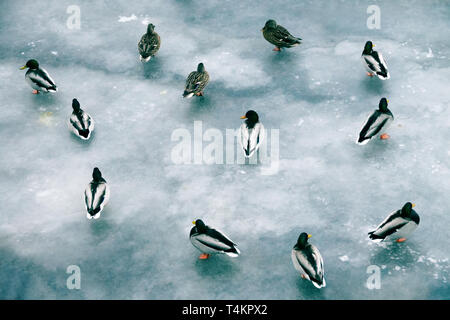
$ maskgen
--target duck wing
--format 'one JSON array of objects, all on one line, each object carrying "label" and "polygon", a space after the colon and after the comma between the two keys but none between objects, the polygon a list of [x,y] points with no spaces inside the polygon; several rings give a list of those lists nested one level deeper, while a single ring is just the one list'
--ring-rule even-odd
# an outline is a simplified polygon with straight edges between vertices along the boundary
[{"label": "duck wing", "polygon": [[384,113],[376,109],[368,118],[361,129],[357,143],[364,144],[368,142],[371,138],[379,133],[387,124],[391,120],[393,120],[393,115],[390,113]]},{"label": "duck wing", "polygon": [[401,216],[401,210],[397,210],[390,214],[375,230],[368,233],[371,240],[375,240],[384,239],[389,236],[396,232],[405,225],[411,221]]},{"label": "duck wing", "polygon": [[148,34],[143,35],[139,43],[138,42],[138,47],[140,55],[144,58],[146,58],[153,55],[159,50],[161,41],[160,40],[160,36],[156,33],[152,34],[154,35],[146,35]]},{"label": "duck wing", "polygon": [[40,69],[32,70],[30,69],[26,74],[31,82],[38,86],[38,87],[48,89],[46,90],[51,90],[56,91],[56,85],[54,81],[46,71],[46,70],[39,68]]}]

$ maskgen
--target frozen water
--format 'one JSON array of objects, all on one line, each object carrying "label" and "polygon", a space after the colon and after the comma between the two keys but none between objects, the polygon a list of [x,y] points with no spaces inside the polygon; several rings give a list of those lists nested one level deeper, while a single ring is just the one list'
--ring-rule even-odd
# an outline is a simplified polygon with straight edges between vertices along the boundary
[{"label": "frozen water", "polygon": [[[381,10],[381,29],[368,29],[366,9],[373,1],[278,1],[258,1],[258,6],[246,1],[149,1],[137,3],[126,1],[78,1],[81,12],[80,30],[67,28],[69,1],[47,1],[48,5],[35,7],[35,1],[9,1],[0,3],[0,204],[0,298],[7,299],[374,299],[450,299],[449,272],[450,119],[449,3],[445,1],[376,1]],[[280,165],[277,174],[263,175],[258,165],[244,164],[211,165],[173,164],[171,133],[178,128],[186,128],[192,133],[194,121],[202,121],[204,130],[214,127],[222,131],[239,128],[241,115],[250,108],[257,111],[266,129],[280,129]],[[368,241],[367,232],[407,201],[415,202],[422,223],[406,243],[377,245]],[[243,254],[235,260],[221,255],[202,262],[196,259],[199,253],[188,240],[192,219],[201,218],[209,225],[222,230],[236,242]],[[302,231],[308,232],[324,258],[327,287],[319,290],[300,278],[290,262],[290,251]],[[354,142],[363,121],[385,95],[396,118],[389,131],[391,139],[357,146]],[[98,165],[111,188],[111,200],[98,221],[86,220],[83,193],[94,167]],[[20,68],[29,58],[36,58],[56,81],[60,91],[53,95],[32,95]],[[300,46],[276,54],[259,31],[270,17],[304,40]],[[386,59],[392,78],[384,82],[366,77],[360,58],[364,43],[370,38]],[[66,125],[74,96],[97,123],[91,141],[83,142],[71,135]],[[181,99],[185,78],[202,61],[212,77],[203,98]],[[137,43],[151,21],[162,38],[161,51],[145,66],[138,60]],[[81,290],[66,289],[66,267],[77,264],[81,270]],[[368,265],[381,267],[381,289],[369,290],[366,285]]]}]

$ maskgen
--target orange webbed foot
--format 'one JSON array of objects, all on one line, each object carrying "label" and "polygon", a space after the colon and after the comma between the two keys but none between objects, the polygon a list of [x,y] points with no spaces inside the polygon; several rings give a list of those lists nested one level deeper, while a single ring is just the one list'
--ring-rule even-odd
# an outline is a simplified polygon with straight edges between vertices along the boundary
[{"label": "orange webbed foot", "polygon": [[37,94],[40,92],[37,90],[33,90],[32,92],[33,94]]},{"label": "orange webbed foot", "polygon": [[205,253],[202,253],[199,257],[199,259],[203,260],[208,259],[210,255]]},{"label": "orange webbed foot", "polygon": [[372,77],[374,76],[374,74],[367,72],[367,74],[366,72],[367,76]]},{"label": "orange webbed foot", "polygon": [[381,135],[380,134],[380,139],[383,140],[389,139],[391,137],[387,134],[385,133]]},{"label": "orange webbed foot", "polygon": [[395,241],[399,243],[406,241],[406,238],[400,238]]},{"label": "orange webbed foot", "polygon": [[277,47],[276,47],[272,50],[275,51],[281,51],[281,48]]}]

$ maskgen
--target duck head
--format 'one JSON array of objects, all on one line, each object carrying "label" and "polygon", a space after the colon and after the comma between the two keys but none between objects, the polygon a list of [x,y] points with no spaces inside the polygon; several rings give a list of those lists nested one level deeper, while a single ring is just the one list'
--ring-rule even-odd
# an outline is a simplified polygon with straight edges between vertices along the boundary
[{"label": "duck head", "polygon": [[92,178],[93,176],[93,180],[97,182],[101,180],[102,179],[102,175],[100,171],[96,166],[93,171]]},{"label": "duck head", "polygon": [[74,98],[72,102],[72,106],[73,110],[75,113],[79,113],[81,109],[80,106],[80,104],[76,98]]},{"label": "duck head", "polygon": [[379,110],[383,112],[387,112],[388,110],[388,102],[390,101],[385,98],[382,98],[379,103]]},{"label": "duck head", "polygon": [[294,248],[299,249],[304,249],[306,246],[308,242],[308,240],[311,236],[311,235],[304,232],[302,233],[301,233]]},{"label": "duck head", "polygon": [[259,118],[258,114],[254,111],[252,110],[248,110],[244,116],[241,116],[241,119],[246,119],[247,126],[250,128],[253,128],[255,124],[259,122]]},{"label": "duck head", "polygon": [[375,46],[371,41],[367,41],[364,47],[363,55],[364,54],[371,54],[373,50],[374,45]]},{"label": "duck head", "polygon": [[27,68],[32,69],[37,69],[39,68],[39,64],[37,60],[32,59],[27,61],[26,65],[24,65],[24,66],[20,68],[22,70]]},{"label": "duck head", "polygon": [[205,72],[205,68],[203,63],[199,63],[197,68],[197,72]]},{"label": "duck head", "polygon": [[206,227],[206,226],[202,220],[200,219],[196,219],[198,220],[194,220],[193,223],[196,227],[198,232],[201,233],[205,232],[207,228]]},{"label": "duck head", "polygon": [[404,217],[408,217],[410,216],[412,212],[412,208],[416,205],[410,202],[408,202],[402,207],[401,211],[401,215]]},{"label": "duck head", "polygon": [[267,20],[264,27],[261,31],[271,29],[275,29],[277,26],[277,24],[275,20],[269,19],[271,20]]},{"label": "duck head", "polygon": [[149,23],[147,27],[147,34],[153,34],[154,32],[154,30],[155,26],[151,23]]}]

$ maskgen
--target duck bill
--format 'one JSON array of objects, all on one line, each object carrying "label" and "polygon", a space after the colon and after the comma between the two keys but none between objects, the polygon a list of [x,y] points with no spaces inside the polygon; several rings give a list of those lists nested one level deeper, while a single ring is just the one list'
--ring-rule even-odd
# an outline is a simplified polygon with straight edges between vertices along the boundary
[{"label": "duck bill", "polygon": [[312,237],[312,235],[310,234],[308,234],[308,239]]},{"label": "duck bill", "polygon": [[240,119],[247,119],[245,115],[243,116],[241,116]]},{"label": "duck bill", "polygon": [[23,70],[27,68],[27,66],[25,65],[21,67],[20,66],[20,70]]},{"label": "duck bill", "polygon": [[413,208],[417,205],[413,203],[412,206]]},{"label": "duck bill", "polygon": [[196,221],[195,220],[191,222],[193,223],[191,224],[196,225]]}]

